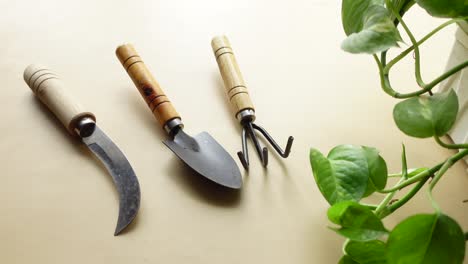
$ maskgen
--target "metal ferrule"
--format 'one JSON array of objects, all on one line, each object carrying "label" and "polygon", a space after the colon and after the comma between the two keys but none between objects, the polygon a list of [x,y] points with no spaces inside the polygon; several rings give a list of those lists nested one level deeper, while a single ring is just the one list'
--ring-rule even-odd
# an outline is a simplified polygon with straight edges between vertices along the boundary
[{"label": "metal ferrule", "polygon": [[176,130],[184,127],[183,123],[182,123],[180,118],[175,118],[166,122],[165,126],[164,124],[164,129],[168,134],[172,136],[173,135],[178,131]]},{"label": "metal ferrule", "polygon": [[91,118],[89,117],[85,117],[78,121],[78,122],[76,126],[75,131],[79,136],[83,138],[92,135],[95,129],[96,125],[95,121]]},{"label": "metal ferrule", "polygon": [[236,117],[240,123],[248,122],[252,122],[256,120],[255,111],[252,109],[244,109],[237,113]]}]

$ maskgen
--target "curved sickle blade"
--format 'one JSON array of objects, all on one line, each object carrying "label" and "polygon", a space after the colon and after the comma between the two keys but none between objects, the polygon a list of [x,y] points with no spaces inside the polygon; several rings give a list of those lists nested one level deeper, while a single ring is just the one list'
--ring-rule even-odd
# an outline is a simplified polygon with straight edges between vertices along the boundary
[{"label": "curved sickle blade", "polygon": [[108,137],[96,126],[94,131],[90,136],[81,138],[82,140],[89,148],[102,162],[110,173],[119,194],[119,214],[117,224],[114,235],[117,235],[130,224],[135,217],[139,209],[140,201],[140,187],[136,176],[130,164],[124,155],[116,145],[112,141],[109,137]]}]

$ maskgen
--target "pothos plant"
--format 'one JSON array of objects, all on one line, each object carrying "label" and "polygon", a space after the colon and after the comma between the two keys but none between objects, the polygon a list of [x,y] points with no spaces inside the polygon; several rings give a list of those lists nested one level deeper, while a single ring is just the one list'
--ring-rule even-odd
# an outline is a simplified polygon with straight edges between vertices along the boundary
[{"label": "pothos plant", "polygon": [[[398,128],[407,135],[418,138],[433,138],[441,147],[458,150],[455,154],[435,165],[430,165],[426,168],[408,168],[404,145],[401,157],[401,173],[388,174],[386,163],[376,148],[364,146],[346,145],[335,146],[326,156],[313,147],[310,151],[310,160],[314,176],[319,189],[331,206],[328,212],[328,218],[336,226],[330,228],[347,239],[343,247],[344,255],[339,263],[407,263],[411,264],[426,263],[462,263],[465,255],[465,241],[468,236],[454,219],[444,214],[432,197],[432,191],[450,167],[463,158],[468,155],[468,144],[447,144],[441,139],[452,127],[456,119],[459,108],[457,94],[452,90],[440,94],[432,91],[439,83],[468,66],[467,61],[449,70],[430,82],[423,81],[421,74],[419,47],[436,33],[451,24],[466,20],[468,15],[468,0],[342,0],[342,23],[347,37],[341,45],[344,50],[351,53],[366,53],[372,55],[377,65],[383,91],[396,99],[400,100],[393,109],[393,118]],[[384,226],[382,219],[390,215],[404,205],[422,190],[427,190],[429,199],[434,209],[433,214],[418,214],[410,216],[398,224],[391,230]],[[393,88],[389,77],[391,69],[406,56],[414,52],[416,82],[419,87],[414,92],[400,93]],[[426,10],[430,15],[449,19],[418,41],[403,18],[407,11],[418,6]],[[388,50],[399,46],[402,41],[400,30],[406,34],[411,42],[410,46],[392,59],[387,58]],[[385,194],[379,204],[365,204],[360,200],[375,193]],[[386,185],[388,177],[399,177],[398,183],[390,187]],[[405,193],[397,199],[393,199],[397,193]]]}]

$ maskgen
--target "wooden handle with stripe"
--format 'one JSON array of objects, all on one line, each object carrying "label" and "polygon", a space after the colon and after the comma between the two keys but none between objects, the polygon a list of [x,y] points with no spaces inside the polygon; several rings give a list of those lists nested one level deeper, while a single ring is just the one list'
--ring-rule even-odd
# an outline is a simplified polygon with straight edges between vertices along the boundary
[{"label": "wooden handle with stripe", "polygon": [[246,86],[229,41],[226,36],[218,36],[213,38],[211,44],[220,72],[222,76],[227,94],[230,101],[234,108],[236,118],[240,111],[249,109],[254,110],[253,104],[251,100]]},{"label": "wooden handle with stripe", "polygon": [[77,101],[71,93],[67,90],[62,82],[57,75],[46,67],[34,64],[31,64],[25,70],[23,76],[25,81],[34,93],[40,100],[43,103],[47,106],[49,110],[55,114],[56,116],[72,135],[77,135],[76,129],[78,123],[82,118],[87,117],[91,118],[95,121],[95,117],[93,113],[85,111],[83,107]]},{"label": "wooden handle with stripe", "polygon": [[180,118],[180,116],[175,109],[163,91],[134,48],[131,44],[120,45],[116,50],[116,54],[121,63],[133,81],[135,85],[146,102],[154,115],[164,129],[167,122],[175,118]]}]

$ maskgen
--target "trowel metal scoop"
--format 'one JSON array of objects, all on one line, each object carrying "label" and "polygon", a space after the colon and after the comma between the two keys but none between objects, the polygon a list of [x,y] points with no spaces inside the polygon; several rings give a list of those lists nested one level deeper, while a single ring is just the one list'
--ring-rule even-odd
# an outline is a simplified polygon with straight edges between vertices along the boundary
[{"label": "trowel metal scoop", "polygon": [[183,129],[183,124],[180,116],[177,112],[132,45],[128,44],[117,47],[116,52],[117,56],[156,118],[171,138],[163,142],[170,149],[183,161],[195,171],[214,182],[229,188],[239,189],[242,184],[242,178],[239,170],[234,160],[219,143],[206,132],[203,132],[193,137],[185,133]]}]

